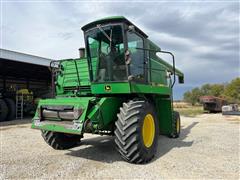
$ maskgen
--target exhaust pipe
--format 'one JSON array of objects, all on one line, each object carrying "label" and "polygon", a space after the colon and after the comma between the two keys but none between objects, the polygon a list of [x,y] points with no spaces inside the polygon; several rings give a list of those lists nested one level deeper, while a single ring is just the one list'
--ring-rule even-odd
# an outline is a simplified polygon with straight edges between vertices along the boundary
[{"label": "exhaust pipe", "polygon": [[79,54],[80,58],[85,58],[85,48],[79,48]]}]

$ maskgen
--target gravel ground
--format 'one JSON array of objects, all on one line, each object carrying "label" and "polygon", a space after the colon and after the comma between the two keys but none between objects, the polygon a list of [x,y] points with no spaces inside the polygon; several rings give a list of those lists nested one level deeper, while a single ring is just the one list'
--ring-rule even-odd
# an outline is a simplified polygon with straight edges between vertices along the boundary
[{"label": "gravel ground", "polygon": [[44,142],[38,130],[30,129],[29,119],[1,123],[1,161],[0,166],[1,168],[0,179],[22,179],[24,178],[31,179],[35,178],[40,179],[46,178],[83,179],[90,178],[107,179],[118,178],[122,179],[143,178],[148,179],[171,178],[210,178],[239,179],[240,168],[239,152],[240,148],[239,129],[240,117],[224,117],[220,114],[204,114],[194,118],[182,117],[182,129],[181,136],[177,139],[170,139],[161,135],[159,139],[158,152],[154,160],[146,165],[138,165],[130,164],[122,160],[114,148],[114,142],[112,137],[91,135],[86,134],[81,146],[68,150],[60,151],[54,150]]}]

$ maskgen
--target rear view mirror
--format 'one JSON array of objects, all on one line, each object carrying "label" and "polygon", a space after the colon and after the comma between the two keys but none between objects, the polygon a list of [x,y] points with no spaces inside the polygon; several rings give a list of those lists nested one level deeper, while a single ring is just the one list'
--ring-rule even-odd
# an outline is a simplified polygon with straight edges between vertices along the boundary
[{"label": "rear view mirror", "polygon": [[178,79],[179,83],[182,83],[180,84],[184,83],[184,76],[178,76]]},{"label": "rear view mirror", "polygon": [[125,62],[128,66],[131,62],[130,51],[128,50],[126,50],[125,55]]}]

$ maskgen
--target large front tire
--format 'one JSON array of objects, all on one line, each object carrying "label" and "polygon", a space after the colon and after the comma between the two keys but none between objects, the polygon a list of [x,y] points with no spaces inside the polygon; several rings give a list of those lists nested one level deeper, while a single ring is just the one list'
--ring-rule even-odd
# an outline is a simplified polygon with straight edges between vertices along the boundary
[{"label": "large front tire", "polygon": [[60,150],[69,149],[76,146],[79,142],[80,144],[80,137],[82,137],[78,135],[66,134],[57,132],[47,131],[42,130],[42,136],[46,143],[56,150]]},{"label": "large front tire", "polygon": [[118,115],[118,119],[115,124],[116,125],[115,136],[115,141],[118,150],[122,157],[127,161],[133,163],[141,164],[149,162],[154,156],[156,152],[159,132],[158,122],[156,114],[153,106],[148,102],[144,100],[132,100],[127,103],[123,103],[123,107],[120,108],[120,112]]}]

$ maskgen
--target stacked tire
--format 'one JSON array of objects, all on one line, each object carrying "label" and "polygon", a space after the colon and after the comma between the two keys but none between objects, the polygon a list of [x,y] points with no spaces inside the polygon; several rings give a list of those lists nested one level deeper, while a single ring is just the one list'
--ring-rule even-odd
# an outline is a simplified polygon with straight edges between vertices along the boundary
[{"label": "stacked tire", "polygon": [[5,121],[7,118],[8,112],[8,108],[6,102],[2,99],[0,99],[0,122],[3,121]]},{"label": "stacked tire", "polygon": [[16,108],[15,104],[14,100],[13,100],[9,98],[3,98],[5,99],[0,99],[0,122],[3,121],[9,120],[13,120],[15,117],[16,113],[15,106]]}]

